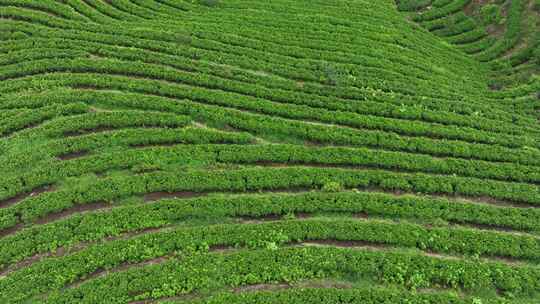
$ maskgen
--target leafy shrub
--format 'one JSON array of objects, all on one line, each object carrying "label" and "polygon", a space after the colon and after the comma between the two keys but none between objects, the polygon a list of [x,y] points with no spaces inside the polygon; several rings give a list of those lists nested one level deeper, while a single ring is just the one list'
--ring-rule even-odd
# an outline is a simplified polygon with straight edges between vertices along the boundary
[{"label": "leafy shrub", "polygon": [[482,7],[481,6],[480,12],[483,24],[487,25],[490,24],[500,24],[503,18],[501,11],[499,6],[494,4],[489,4]]},{"label": "leafy shrub", "polygon": [[322,191],[327,192],[339,192],[343,190],[343,188],[341,184],[337,182],[328,182],[324,184],[322,188]]}]

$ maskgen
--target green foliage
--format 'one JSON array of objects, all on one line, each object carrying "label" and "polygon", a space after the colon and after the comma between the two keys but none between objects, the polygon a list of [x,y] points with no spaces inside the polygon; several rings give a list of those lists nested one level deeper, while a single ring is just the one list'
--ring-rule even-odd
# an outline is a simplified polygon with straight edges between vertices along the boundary
[{"label": "green foliage", "polygon": [[397,2],[397,6],[399,10],[404,11],[415,11],[425,7],[427,6],[432,2],[429,0],[399,0],[395,2]]},{"label": "green foliage", "polygon": [[218,0],[199,0],[200,4],[205,5],[203,6],[213,7],[218,6],[220,1]]},{"label": "green foliage", "polygon": [[481,7],[480,10],[482,21],[485,25],[494,24],[500,24],[503,19],[500,6],[495,4],[488,4]]},{"label": "green foliage", "polygon": [[342,185],[338,182],[328,182],[324,184],[321,190],[324,192],[339,192],[343,190],[343,189]]},{"label": "green foliage", "polygon": [[[524,304],[517,301],[536,298],[539,287],[540,219],[540,148],[535,96],[540,87],[534,76],[524,86],[492,93],[487,88],[491,74],[501,87],[514,80],[523,83],[537,54],[532,46],[507,54],[527,32],[519,21],[526,7],[514,0],[509,7],[508,28],[502,41],[490,36],[477,21],[463,12],[470,0],[397,1],[397,8],[411,13],[397,13],[394,1],[146,1],[49,1],[5,0],[0,8],[0,173],[0,303],[118,303],[159,301],[205,303],[334,303]],[[486,8],[486,19],[499,18]],[[406,14],[426,29],[411,24]]]}]

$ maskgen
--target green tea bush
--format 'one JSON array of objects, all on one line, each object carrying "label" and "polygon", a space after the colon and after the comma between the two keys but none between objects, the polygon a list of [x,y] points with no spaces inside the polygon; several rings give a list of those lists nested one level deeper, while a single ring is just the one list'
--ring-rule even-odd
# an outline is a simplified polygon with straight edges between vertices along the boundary
[{"label": "green tea bush", "polygon": [[337,182],[328,182],[324,184],[322,188],[322,191],[327,192],[338,192],[343,190],[343,188],[341,184]]},{"label": "green tea bush", "polygon": [[399,10],[404,11],[415,11],[430,5],[431,1],[432,0],[399,0],[395,2],[397,2],[397,6]]},{"label": "green tea bush", "polygon": [[486,5],[481,7],[480,12],[483,24],[487,25],[492,24],[500,24],[503,18],[500,7],[498,5],[494,4],[488,4]]}]

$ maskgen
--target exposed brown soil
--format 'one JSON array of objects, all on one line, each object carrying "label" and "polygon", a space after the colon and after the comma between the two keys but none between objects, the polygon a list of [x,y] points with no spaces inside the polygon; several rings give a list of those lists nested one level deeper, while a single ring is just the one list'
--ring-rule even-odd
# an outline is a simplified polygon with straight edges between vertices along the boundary
[{"label": "exposed brown soil", "polygon": [[364,212],[359,212],[361,213],[357,213],[353,214],[353,218],[364,219],[368,219],[369,217],[368,213]]},{"label": "exposed brown soil", "polygon": [[209,252],[225,253],[228,252],[236,250],[234,246],[226,245],[213,245],[209,247]]},{"label": "exposed brown soil", "polygon": [[15,204],[29,197],[31,197],[47,192],[51,192],[55,190],[55,187],[50,185],[46,185],[48,186],[41,186],[37,188],[36,188],[30,192],[24,193],[19,194],[14,197],[0,201],[0,208],[5,208]]},{"label": "exposed brown soil", "polygon": [[12,227],[6,229],[0,230],[0,238],[13,234],[18,231],[24,228],[24,224],[22,223],[18,223],[18,224]]},{"label": "exposed brown soil", "polygon": [[233,289],[233,292],[238,293],[248,292],[265,291],[271,291],[285,289],[290,288],[291,286],[287,284],[256,284],[254,285],[249,285],[238,287]]},{"label": "exposed brown soil", "polygon": [[294,213],[294,216],[299,219],[305,219],[313,217],[313,215],[309,213],[301,212],[296,212],[298,213]]},{"label": "exposed brown soil", "polygon": [[78,204],[72,207],[57,213],[53,213],[38,219],[34,222],[37,224],[43,224],[58,220],[59,219],[67,217],[71,215],[80,213],[84,212],[93,211],[109,208],[113,207],[110,203],[104,202],[96,202],[94,203],[82,204]]},{"label": "exposed brown soil", "polygon": [[58,155],[57,158],[61,160],[69,160],[78,158],[86,156],[89,154],[89,151],[87,151],[83,150],[83,151],[72,152],[64,154]]},{"label": "exposed brown soil", "polygon": [[239,222],[246,224],[263,223],[265,222],[278,221],[283,219],[282,215],[268,214],[269,215],[259,216],[258,217],[244,216],[238,217]]}]

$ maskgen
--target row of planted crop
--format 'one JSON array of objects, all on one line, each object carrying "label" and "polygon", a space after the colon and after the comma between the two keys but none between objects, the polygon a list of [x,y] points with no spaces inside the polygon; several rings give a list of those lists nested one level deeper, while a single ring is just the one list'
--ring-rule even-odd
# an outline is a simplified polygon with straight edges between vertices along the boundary
[{"label": "row of planted crop", "polygon": [[86,113],[89,109],[87,104],[81,103],[72,103],[70,104],[54,104],[36,109],[20,109],[8,117],[1,118],[0,136],[6,136],[25,128],[31,127],[44,122],[58,117],[74,115]]},{"label": "row of planted crop", "polygon": [[[412,113],[401,113],[407,109],[415,111],[417,119],[429,118],[429,112],[420,115],[419,109],[408,109],[411,107],[405,107],[407,96],[392,96],[398,104],[392,105],[366,100],[369,95],[369,99],[377,98],[368,92],[352,92],[350,88],[340,88],[339,92],[316,84],[304,83],[302,87],[302,93],[298,92],[299,87],[297,83],[276,77],[268,77],[231,66],[226,69],[220,68],[216,64],[201,62],[195,66],[189,57],[172,56],[154,52],[113,47],[84,41],[80,41],[77,45],[77,49],[83,49],[93,54],[116,58],[141,61],[152,63],[163,64],[189,71],[197,71],[227,79],[236,80],[260,85],[270,89],[278,88],[286,90],[288,94],[295,96],[292,103],[304,104],[321,107],[322,104],[329,108],[344,109],[354,109],[357,113],[378,114],[384,109],[383,116],[394,116],[400,118],[410,119],[416,117],[410,117]],[[12,52],[6,58],[14,58],[9,63],[18,63],[24,58],[33,58],[37,59],[50,57],[41,52],[29,50],[22,48],[16,52]],[[339,97],[344,99],[338,99],[339,103],[327,97],[329,94],[340,93]],[[46,44],[52,47],[59,47],[55,41],[47,40]],[[255,68],[248,62],[234,64],[240,64],[247,68]],[[445,118],[436,121],[447,124],[452,122]],[[449,116],[455,120],[453,112],[447,112],[445,116]],[[348,100],[362,100],[362,103],[352,103]],[[505,130],[491,123],[490,127]],[[55,52],[63,54],[64,50],[59,48]],[[77,50],[73,55],[80,54],[82,50]],[[351,91],[344,95],[343,90]],[[464,123],[463,118],[459,123]],[[37,43],[34,39],[31,43]],[[507,129],[513,129],[510,125]],[[273,96],[277,98],[281,96]]]},{"label": "row of planted crop", "polygon": [[[222,42],[212,42],[208,40],[200,41],[205,44],[198,48],[205,48],[212,53],[225,53],[229,56],[237,57],[241,56],[245,57],[251,54],[249,57],[274,65],[278,64],[286,67],[301,78],[297,80],[309,81],[319,83],[325,83],[329,81],[328,76],[321,72],[319,66],[323,63],[329,62],[340,70],[347,71],[348,77],[343,77],[343,81],[352,86],[358,88],[368,86],[410,95],[418,95],[418,92],[426,92],[422,95],[430,96],[438,90],[442,92],[440,80],[436,79],[432,81],[424,80],[417,76],[410,76],[397,74],[396,68],[389,66],[385,68],[376,66],[382,61],[378,58],[372,59],[366,58],[367,61],[361,62],[362,68],[360,72],[357,65],[342,63],[331,63],[330,59],[324,58],[303,59],[284,55],[276,55],[272,56],[266,51],[266,47],[259,50],[251,50],[234,46],[226,47]],[[220,63],[226,64],[225,57],[221,57]],[[404,80],[408,80],[408,86],[403,85]],[[250,68],[259,69],[255,65]],[[450,83],[455,85],[455,81]]]},{"label": "row of planted crop", "polygon": [[[363,31],[366,33],[361,37],[354,37],[350,39],[337,40],[329,34],[309,34],[302,32],[293,32],[288,29],[284,31],[265,31],[265,35],[257,35],[255,30],[249,28],[245,28],[229,23],[230,31],[241,38],[234,41],[239,45],[256,45],[252,40],[271,45],[276,43],[283,44],[290,47],[292,52],[296,52],[304,57],[309,54],[313,54],[306,57],[313,59],[325,54],[324,58],[330,59],[334,62],[351,63],[342,59],[353,54],[350,50],[357,48],[361,45],[376,43],[381,46],[377,50],[362,48],[362,55],[377,58],[383,58],[387,56],[393,57],[399,65],[392,66],[394,69],[406,72],[408,69],[403,70],[403,68],[409,66],[421,73],[432,71],[438,77],[446,79],[460,79],[457,75],[450,75],[446,72],[431,69],[423,62],[418,61],[418,56],[423,54],[420,50],[412,48],[408,43],[400,38],[392,37],[395,31],[383,29],[384,32],[370,31]],[[204,38],[213,40],[224,41],[216,35],[221,32],[217,25],[202,20],[195,23],[186,23],[182,25],[189,29],[197,39]],[[426,61],[447,66],[449,62],[435,57],[426,57]],[[391,51],[400,46],[402,53],[397,56],[391,55]],[[330,56],[327,52],[334,52],[342,55],[342,57]],[[288,38],[292,36],[300,36],[293,41]],[[459,67],[453,67],[458,74],[460,71]],[[248,41],[245,43],[240,44],[240,41]],[[298,52],[305,48],[305,52]],[[425,44],[426,42],[419,42],[418,43]],[[366,26],[362,24],[362,29]],[[400,28],[400,32],[405,31]]]},{"label": "row of planted crop", "polygon": [[[213,195],[201,198],[181,199],[164,199],[150,204],[121,206],[102,212],[79,214],[47,224],[34,226],[4,237],[0,241],[0,264],[5,266],[19,262],[34,255],[54,251],[61,247],[71,246],[83,242],[94,242],[102,239],[145,230],[166,227],[190,218],[211,218],[215,220],[231,217],[262,217],[271,215],[284,216],[298,214],[337,213],[366,214],[370,216],[389,218],[414,219],[431,223],[440,219],[452,223],[467,224],[498,228],[505,228],[540,233],[540,225],[535,219],[540,213],[537,209],[525,209],[475,204],[464,201],[451,201],[447,199],[407,195],[402,196],[373,192],[338,192],[334,193],[316,192],[307,192],[299,194],[277,194]],[[499,236],[490,232],[462,230],[457,229],[440,241],[444,241],[450,235],[464,241],[458,231],[466,231],[462,235],[473,234],[480,239],[486,236]],[[536,247],[534,237],[524,236],[523,240],[527,240],[532,247],[518,248],[507,246],[511,256],[517,256]],[[512,239],[513,235],[500,234],[501,239]],[[447,231],[442,228],[435,228],[438,232]],[[469,249],[473,252],[474,246],[468,246]]]},{"label": "row of planted crop", "polygon": [[16,7],[25,8],[39,12],[53,15],[57,17],[84,22],[88,20],[79,14],[78,15],[77,11],[70,7],[59,2],[53,1],[41,1],[37,2],[25,0],[2,0],[0,3],[0,7]]},{"label": "row of planted crop", "polygon": [[377,304],[386,303],[401,304],[412,303],[435,304],[469,304],[477,302],[488,304],[532,304],[534,300],[514,300],[498,298],[486,298],[469,296],[461,297],[452,292],[444,291],[429,293],[420,293],[386,286],[360,287],[346,287],[351,283],[347,282],[342,285],[337,282],[335,286],[331,285],[326,287],[320,286],[320,281],[314,281],[310,287],[309,282],[285,288],[279,285],[268,285],[269,290],[249,291],[250,285],[246,286],[246,291],[222,292],[205,297],[203,296],[187,300],[165,300],[157,303],[169,304],[178,303],[201,304],[217,304],[262,303],[270,304],[287,303],[335,304],[346,303],[354,303]]},{"label": "row of planted crop", "polygon": [[[54,294],[44,303],[74,303],[83,295],[83,299],[101,298],[108,301],[125,300],[155,299],[204,290],[237,287],[261,283],[282,282],[286,283],[309,279],[343,278],[347,275],[361,274],[366,277],[382,283],[391,283],[403,285],[422,286],[450,285],[471,282],[469,276],[481,277],[473,286],[487,285],[487,290],[493,290],[492,285],[497,286],[511,284],[518,284],[528,279],[535,279],[536,274],[527,274],[516,270],[511,277],[502,281],[494,272],[499,271],[509,271],[504,267],[498,267],[491,264],[474,267],[469,263],[435,260],[417,256],[413,257],[400,254],[379,254],[371,252],[329,248],[325,249],[310,249],[297,248],[284,250],[244,252],[224,255],[214,254],[186,258],[183,262],[176,258],[162,264],[131,269],[88,282],[63,294]],[[128,287],[120,282],[129,278],[138,283]],[[467,278],[453,279],[463,273]],[[198,279],[188,279],[192,276],[202,274]],[[532,283],[524,289],[534,288]],[[512,289],[505,286],[506,290]]]},{"label": "row of planted crop", "polygon": [[[266,77],[236,68],[226,69],[220,68],[214,64],[201,62],[194,66],[191,60],[183,57],[177,57],[139,50],[134,50],[101,46],[93,43],[86,42],[78,45],[78,48],[82,48],[87,52],[103,56],[128,60],[142,61],[157,64],[164,64],[185,71],[196,71],[202,74],[219,77],[211,79],[217,79],[222,83],[226,80],[240,81],[244,85],[239,92],[249,93],[254,96],[265,98],[272,101],[290,103],[331,110],[337,110],[372,115],[411,120],[421,120],[445,124],[456,124],[462,126],[469,126],[486,131],[515,133],[524,131],[513,124],[501,124],[500,119],[496,123],[478,116],[473,119],[449,112],[431,111],[423,107],[400,105],[368,101],[365,95],[353,95],[347,98],[361,99],[363,101],[353,103],[348,99],[323,96],[328,90],[314,86],[306,93],[297,91],[299,85],[274,77]],[[40,55],[35,59],[40,59],[43,52],[30,51],[29,56]],[[247,83],[252,84],[255,89],[245,90]],[[302,90],[312,86],[304,83]],[[14,63],[21,62],[15,57]],[[235,87],[224,87],[230,90]],[[25,52],[22,57],[27,57]]]},{"label": "row of planted crop", "polygon": [[[332,59],[330,55],[333,53],[330,53],[325,56],[325,57],[327,60],[331,60]],[[350,61],[350,57],[349,55],[347,58],[349,61],[346,62],[349,62]],[[268,50],[266,50],[268,47],[268,45],[265,49],[265,52],[268,52]],[[373,61],[373,63],[375,63],[381,60],[376,60],[378,61]],[[283,49],[283,45],[282,44],[280,49]],[[304,50],[305,53],[308,50]],[[294,58],[297,58],[297,56],[294,56]],[[285,53],[288,54],[289,54],[290,53]],[[226,40],[229,41],[231,40]],[[394,69],[396,68],[395,66]],[[223,34],[222,32],[221,34]],[[285,49],[284,51],[286,51]],[[288,56],[290,55],[286,55]],[[383,56],[382,58],[384,58]]]},{"label": "row of planted crop", "polygon": [[455,23],[464,21],[468,18],[467,17],[463,12],[456,13],[458,14],[448,16],[438,19],[422,22],[421,25],[425,28],[430,31],[433,31],[443,29],[448,27]]},{"label": "row of planted crop", "polygon": [[[202,137],[199,141],[193,141],[197,146],[178,145],[177,147],[124,151],[129,157],[132,162],[122,163],[124,156],[118,155],[110,155],[96,156],[94,161],[99,163],[101,159],[107,159],[110,166],[130,166],[134,161],[156,162],[163,162],[167,155],[176,153],[198,155],[205,155],[207,161],[243,164],[258,164],[263,163],[296,165],[370,167],[408,172],[419,172],[481,178],[507,181],[532,183],[536,184],[540,183],[540,167],[506,163],[496,163],[446,158],[435,158],[428,156],[360,148],[332,147],[309,147],[298,145],[283,144],[261,145],[202,145],[205,141]],[[143,138],[136,140],[131,136],[127,137],[110,134],[87,136],[80,138],[70,138],[48,143],[39,147],[40,153],[56,156],[68,153],[83,151],[91,151],[108,146],[136,145],[141,146],[157,142],[165,144],[170,143],[172,132],[157,130],[153,132],[134,131],[124,131],[124,134],[155,134],[156,138]],[[217,132],[208,132],[188,128],[177,137],[173,137],[188,143],[190,138],[206,133],[216,136],[210,138],[205,142],[228,143],[235,143],[230,138],[239,138],[241,144],[249,143],[243,133],[233,135]],[[10,155],[11,161],[16,163],[18,156]],[[104,166],[96,164],[96,169]],[[193,136],[188,135],[194,130]],[[169,162],[180,161],[175,159]]]},{"label": "row of planted crop", "polygon": [[[115,44],[121,43],[121,38],[124,44],[140,47],[148,48],[146,45],[144,40],[124,39],[120,36],[116,35],[112,36],[110,35],[86,33],[75,34],[72,31],[63,33],[49,32],[44,33],[49,40],[52,36],[76,39],[83,41],[89,41],[87,40],[98,41],[111,40]],[[181,48],[176,47],[172,48],[167,43],[157,42],[152,45],[150,49],[157,50],[171,54],[176,54],[179,52],[186,52]],[[262,70],[272,70],[272,73],[281,73],[288,70],[295,73],[297,76],[288,75],[287,77],[294,77],[292,78],[302,77],[313,74],[312,72],[308,73],[300,71],[296,72],[298,68],[297,66],[293,71],[289,68],[285,68],[274,69],[267,65]],[[231,55],[218,50],[216,51],[211,51],[210,54],[213,60],[223,61],[225,57],[227,59],[224,63],[228,62],[230,65]],[[468,103],[475,102],[478,97],[468,100]],[[238,61],[237,56],[233,55],[231,59]],[[250,63],[247,68],[254,68],[253,63]],[[262,62],[259,57],[255,57],[259,64]],[[424,98],[417,100],[417,102],[425,102]],[[242,52],[243,59],[240,62],[247,60]],[[284,63],[278,60],[275,64],[282,64]],[[201,54],[202,50],[198,50],[196,54]],[[218,56],[212,54],[216,52],[220,52]],[[307,67],[313,69],[313,63]],[[208,52],[202,54],[206,57],[208,56]],[[84,35],[85,39],[81,40],[81,36]],[[459,106],[454,110],[460,111]],[[38,29],[31,30],[39,32],[39,27]],[[316,72],[317,76],[321,72]],[[191,47],[187,49],[191,51]],[[453,104],[456,100],[452,100]],[[340,91],[344,89],[341,87]],[[441,99],[437,102],[440,103]],[[318,81],[318,77],[315,81]],[[194,56],[193,54],[189,56]]]},{"label": "row of planted crop", "polygon": [[[38,30],[36,34],[41,32],[41,34],[45,34],[49,37],[54,36],[54,37],[61,36],[67,37],[65,36],[72,32],[70,29],[70,31],[52,32],[54,31],[48,32],[43,32],[43,30]],[[222,43],[217,44],[210,41],[206,41],[205,43],[208,44],[207,49],[213,49],[218,51],[222,51],[221,48],[226,45]],[[234,51],[235,47],[231,46],[229,51],[234,53],[238,55],[246,56],[246,51],[244,48],[239,54],[239,50]],[[77,36],[80,40],[81,34],[85,36],[86,40],[87,39],[91,37],[91,32],[87,32],[87,34],[82,33],[75,36]],[[432,90],[435,88],[430,88],[425,90],[426,94],[431,94],[436,91]],[[279,64],[283,64],[283,60],[285,59],[278,56],[279,57],[275,63]],[[300,72],[300,77],[304,77],[311,74],[301,73]],[[103,39],[104,34],[96,34],[96,36],[99,36],[101,40],[102,39]],[[253,55],[254,58],[258,58],[260,59],[261,57],[257,55],[258,53]],[[268,54],[264,53],[267,54],[263,57],[266,61],[267,60]],[[318,77],[317,77],[312,80],[314,81],[318,81]],[[409,92],[409,93],[413,94],[417,94],[414,92]],[[404,87],[401,89],[408,90],[406,89],[408,88]],[[440,83],[440,78],[436,83]],[[163,44],[171,44],[169,43],[160,43]],[[116,34],[114,38],[118,38]],[[151,47],[153,47],[154,48],[158,46],[157,45]],[[395,84],[399,85],[399,81]],[[140,43],[144,43],[141,41],[137,42]],[[311,66],[314,64],[309,64],[308,67],[311,65]],[[472,102],[476,101],[473,98]],[[472,91],[475,92],[479,90],[477,90]],[[457,94],[461,96],[463,95],[461,94]],[[218,44],[221,46],[217,47]],[[455,95],[456,97],[457,99],[457,95]],[[365,79],[368,80],[370,79]]]},{"label": "row of planted crop", "polygon": [[[282,190],[304,188],[319,189],[329,182],[337,182],[346,188],[376,188],[391,191],[404,191],[429,194],[459,195],[473,197],[479,196],[512,201],[534,206],[540,204],[540,193],[537,186],[449,176],[390,172],[379,170],[360,170],[329,168],[290,167],[286,168],[261,168],[213,170],[201,170],[197,169],[179,172],[154,172],[136,175],[106,177],[90,183],[76,185],[70,188],[28,197],[13,205],[0,209],[0,229],[5,230],[14,227],[23,222],[28,222],[78,206],[100,202],[109,202],[122,197],[161,191],[180,191],[205,192],[224,191],[237,192]],[[2,197],[9,198],[25,191],[30,191],[38,187],[56,182],[61,177],[73,176],[77,169],[89,172],[87,167],[76,162],[65,162],[64,164],[31,170],[13,178],[4,178],[2,185]],[[196,159],[204,160],[204,156]]]},{"label": "row of planted crop", "polygon": [[470,3],[471,0],[454,0],[446,5],[434,8],[413,16],[413,20],[419,22],[432,20],[444,17],[458,12],[462,10],[466,5]]},{"label": "row of planted crop", "polygon": [[458,45],[457,47],[468,54],[477,54],[489,48],[494,45],[497,40],[497,39],[490,36],[486,36],[481,39],[478,40],[473,42],[461,45]]},{"label": "row of planted crop", "polygon": [[[443,28],[434,32],[436,35],[445,37],[443,38],[452,44],[458,44],[458,48],[469,54],[475,54],[485,50],[492,46],[495,43],[496,39],[487,36],[486,29],[482,26],[477,24],[472,18],[467,16],[461,11],[435,19],[426,21],[422,21],[422,26],[424,26],[431,30],[439,28]],[[461,6],[461,5],[466,2],[458,1],[453,3],[449,3],[453,6],[444,6],[434,10],[438,11],[446,11],[450,8],[454,9],[453,5]]]},{"label": "row of planted crop", "polygon": [[[115,75],[123,75],[148,78],[156,80],[165,80],[178,85],[190,85],[189,89],[184,96],[180,97],[195,99],[199,98],[206,103],[226,106],[294,119],[303,119],[341,125],[356,128],[380,130],[394,132],[404,135],[463,140],[474,143],[498,144],[509,147],[536,146],[538,139],[531,137],[499,134],[495,136],[491,133],[460,127],[454,127],[437,124],[402,120],[373,116],[366,116],[348,112],[332,111],[321,108],[314,108],[304,105],[289,104],[290,94],[286,91],[281,91],[266,89],[258,86],[250,87],[246,83],[226,80],[201,73],[195,74],[153,64],[141,64],[128,61],[83,59],[68,60],[46,59],[27,64],[17,64],[5,69],[0,78],[8,79],[47,72],[58,72],[69,71],[75,73],[109,73]],[[303,97],[298,93],[298,99]]]},{"label": "row of planted crop", "polygon": [[[21,164],[32,165],[32,162],[27,162],[29,154],[36,153],[43,156],[48,155],[46,150],[37,151],[38,147],[32,145],[28,145],[27,141],[34,141],[39,138],[71,136],[78,136],[88,133],[109,131],[118,128],[140,127],[149,128],[179,128],[187,125],[190,121],[189,117],[159,112],[137,111],[111,111],[89,112],[90,108],[84,103],[65,104],[63,107],[81,109],[86,110],[82,112],[68,113],[69,116],[52,119],[32,128],[23,130],[0,142],[0,150],[3,154],[0,158],[5,160],[0,165],[8,174],[22,169],[15,167]],[[176,138],[181,139],[181,135],[176,136],[166,129],[162,129],[163,135],[154,139],[154,142],[160,142],[160,138],[166,141]],[[28,110],[29,113],[38,114],[50,112],[50,108],[60,108],[59,103],[36,110]],[[11,117],[12,122],[21,124],[28,125],[27,121],[21,119],[21,114]],[[28,152],[23,154],[20,147],[22,141],[25,141]],[[150,136],[160,134],[159,130],[151,130],[145,133]],[[140,142],[152,142],[152,139],[142,138]],[[125,138],[124,142],[133,141],[133,135],[129,138]],[[75,148],[70,147],[64,152],[68,153]],[[111,134],[107,134],[103,137],[110,139]],[[11,147],[17,148],[14,152],[10,152]],[[101,139],[102,147],[107,144]],[[138,131],[141,136],[145,131]]]},{"label": "row of planted crop", "polygon": [[0,59],[0,63],[2,66],[7,65],[18,63],[31,60],[51,58],[70,58],[85,57],[87,53],[80,49],[67,49],[44,47],[39,46],[36,43],[35,48],[27,49],[15,50],[8,53],[2,54],[2,58]]},{"label": "row of planted crop", "polygon": [[112,6],[116,9],[124,12],[133,16],[148,20],[153,20],[157,19],[170,18],[172,14],[166,14],[163,8],[166,6],[156,1],[148,1],[142,0],[137,1],[121,0],[118,1],[111,2],[107,3]]},{"label": "row of planted crop", "polygon": [[234,146],[216,147],[218,162],[246,163],[269,162],[292,164],[309,164],[364,166],[409,171],[466,176],[482,178],[506,179],[516,181],[522,181],[536,183],[540,182],[540,169],[536,167],[530,167],[515,165],[493,165],[489,163],[466,161],[455,159],[441,159],[400,153],[363,149],[337,148],[333,147],[317,148],[292,145],[265,145],[261,146]]},{"label": "row of planted crop", "polygon": [[[313,50],[309,48],[298,46],[288,47],[268,41],[260,41],[250,38],[237,38],[231,43],[235,48],[222,45],[227,37],[219,38],[219,33],[213,33],[206,29],[196,33],[197,37],[192,40],[191,45],[204,49],[212,49],[235,54],[237,48],[247,49],[255,54],[259,51],[269,51],[281,61],[296,66],[300,63],[299,59],[325,61],[333,64],[337,67],[348,71],[352,76],[357,77],[356,81],[350,81],[352,85],[357,85],[365,80],[366,76],[371,69],[381,74],[373,77],[383,78],[394,91],[412,94],[412,91],[397,84],[389,81],[395,80],[399,81],[403,78],[408,78],[417,89],[424,89],[427,96],[433,94],[429,90],[431,83],[437,83],[441,92],[449,91],[452,95],[452,90],[449,86],[462,78],[445,74],[431,70],[412,56],[409,58],[390,55],[398,49],[396,45],[385,46],[381,44],[382,51],[374,51],[359,49],[358,44],[351,46],[358,50],[355,56],[342,51],[332,51]],[[383,59],[391,56],[396,59],[388,62]],[[423,76],[428,80],[422,81]]]},{"label": "row of planted crop", "polygon": [[135,127],[176,128],[182,127],[188,125],[191,121],[189,117],[160,112],[122,110],[124,111],[101,111],[69,116],[52,120],[38,127],[18,135],[26,138],[33,137],[60,137],[68,135],[73,135],[82,134],[93,130]]},{"label": "row of planted crop", "polygon": [[[192,144],[250,144],[254,142],[254,138],[246,133],[236,132],[232,133],[219,131],[208,128],[187,127],[183,128],[138,128],[124,129],[112,132],[107,131],[68,137],[46,142],[42,145],[31,145],[21,148],[21,143],[27,142],[27,138],[18,138],[6,144],[0,146],[5,153],[0,157],[0,171],[11,173],[7,176],[16,176],[18,172],[23,172],[34,167],[38,161],[49,160],[45,163],[40,163],[40,166],[46,166],[53,165],[56,158],[62,159],[73,154],[83,156],[87,154],[96,153],[112,147],[147,147],[155,145]],[[113,159],[101,163],[95,162],[96,167],[88,168],[89,172],[100,172],[108,169],[132,166],[137,159],[128,162],[123,158],[118,162],[114,162],[114,155]],[[85,174],[82,168],[67,174]],[[189,160],[187,159],[177,161],[182,162]]]},{"label": "row of planted crop", "polygon": [[515,0],[510,3],[508,10],[508,15],[506,25],[506,30],[503,37],[496,42],[493,46],[480,53],[475,56],[479,61],[492,61],[504,55],[507,51],[511,49],[518,43],[522,36],[522,20],[524,11],[526,10],[528,1],[524,0]]},{"label": "row of planted crop", "polygon": [[[69,303],[82,295],[110,302],[165,297],[194,291],[203,287],[213,289],[221,287],[281,281],[293,282],[302,279],[334,277],[341,277],[347,273],[361,273],[377,281],[402,285],[412,288],[424,288],[440,286],[470,290],[498,289],[502,294],[509,293],[522,296],[531,294],[539,288],[540,271],[534,266],[511,266],[500,263],[433,258],[411,253],[370,251],[334,248],[305,248],[271,249],[291,241],[326,239],[354,239],[355,235],[364,238],[361,230],[349,229],[357,225],[363,225],[362,221],[346,222],[287,221],[263,224],[218,225],[183,229],[146,234],[130,239],[121,239],[91,246],[63,257],[46,259],[10,274],[0,282],[3,293],[1,299],[6,303],[18,303],[43,293],[49,293],[49,301],[53,303]],[[79,282],[92,273],[102,269],[113,269],[121,265],[127,265],[169,255],[179,251],[180,260],[173,259],[159,264],[137,267],[83,282],[73,288],[63,289],[68,285]],[[226,254],[217,253],[211,254],[198,253],[190,254],[196,247],[202,249],[219,245],[234,246],[262,247],[267,249],[243,251]],[[382,233],[380,223],[376,223],[370,235],[376,238],[387,236],[396,240],[411,238],[411,246],[417,246],[415,235]],[[125,298],[130,294],[136,294],[140,297]],[[132,284],[118,284],[129,279]]]},{"label": "row of planted crop", "polygon": [[[90,8],[93,12],[93,15],[99,15],[104,17],[102,18],[110,18],[108,22],[115,21],[121,21],[132,22],[143,21],[149,17],[143,18],[133,14],[124,12],[123,10],[117,9],[116,5],[113,5],[114,2],[92,1]],[[87,4],[83,2],[83,6]],[[116,3],[119,1],[113,1]],[[99,22],[98,20],[95,21]]]},{"label": "row of planted crop", "polygon": [[[414,50],[423,53],[427,50],[435,50],[440,53],[443,57],[456,58],[456,54],[452,54],[451,50],[443,47],[438,42],[434,43],[437,39],[423,33],[419,33],[410,27],[404,26],[399,28],[393,27],[396,23],[405,25],[404,20],[393,9],[368,11],[366,8],[368,4],[364,4],[361,10],[357,11],[351,18],[341,17],[339,19],[320,18],[320,26],[314,28],[312,23],[306,23],[301,20],[292,17],[288,14],[284,14],[269,12],[275,16],[271,18],[265,16],[253,15],[245,16],[244,20],[252,24],[265,32],[277,32],[289,34],[291,36],[296,36],[299,32],[301,37],[309,35],[316,39],[321,38],[325,39],[330,37],[332,41],[337,41],[346,43],[348,36],[354,36],[353,32],[359,29],[363,30],[367,35],[371,36],[374,28],[378,35],[374,35],[376,41],[387,38],[393,34],[398,32],[410,39],[410,44],[405,41],[400,41],[405,47],[404,51]],[[235,32],[245,33],[247,29],[242,29],[240,24],[234,20],[236,12],[232,11],[219,10],[208,14],[196,14],[190,19],[189,23],[183,20],[179,20],[179,25],[184,26],[189,26],[195,24],[204,24],[204,29],[215,24],[214,20],[209,18],[215,18],[219,17],[227,28],[231,28],[231,32]],[[339,32],[341,39],[331,35],[332,31],[328,29]],[[375,16],[382,12],[384,16]],[[436,58],[430,58],[427,60],[439,60]],[[314,19],[310,16],[302,16],[309,18]],[[459,66],[464,64],[456,62]],[[325,27],[330,22],[331,26]],[[264,18],[264,22],[260,21]],[[259,37],[263,39],[266,37]]]},{"label": "row of planted crop", "polygon": [[[186,114],[198,120],[221,125],[228,125],[238,129],[263,136],[273,136],[277,135],[283,138],[293,138],[325,144],[375,147],[384,149],[442,156],[479,159],[491,161],[508,161],[531,165],[536,164],[535,150],[526,148],[516,149],[511,149],[495,145],[475,144],[451,140],[398,136],[397,134],[378,131],[358,130],[329,125],[322,125],[241,111],[205,104],[209,102],[218,102],[222,93],[215,91],[190,91],[182,90],[180,86],[159,81],[146,80],[99,74],[69,74],[69,78],[64,74],[56,74],[48,76],[41,76],[50,84],[77,87],[81,86],[97,89],[113,89],[182,99],[188,97],[197,102],[184,101],[180,103],[176,101],[169,101],[177,104],[176,110],[178,114]],[[131,102],[137,103],[144,109],[155,109],[158,105],[124,98],[119,95],[116,102],[127,104]],[[16,82],[5,81],[4,85],[26,86],[25,81],[20,80]],[[166,103],[162,98],[154,97],[158,100],[162,100],[161,104]],[[271,114],[272,109],[267,107],[266,111]],[[36,79],[32,77],[32,83],[36,83]]]},{"label": "row of planted crop", "polygon": [[471,18],[467,18],[463,20],[457,20],[452,23],[446,27],[442,29],[439,29],[432,32],[435,34],[441,37],[450,37],[464,33],[470,32],[470,31],[474,30],[477,26],[476,22]]},{"label": "row of planted crop", "polygon": [[487,33],[485,28],[481,27],[476,27],[475,29],[461,34],[446,38],[446,41],[456,45],[459,48],[469,47],[469,45],[476,43],[487,36]]}]

